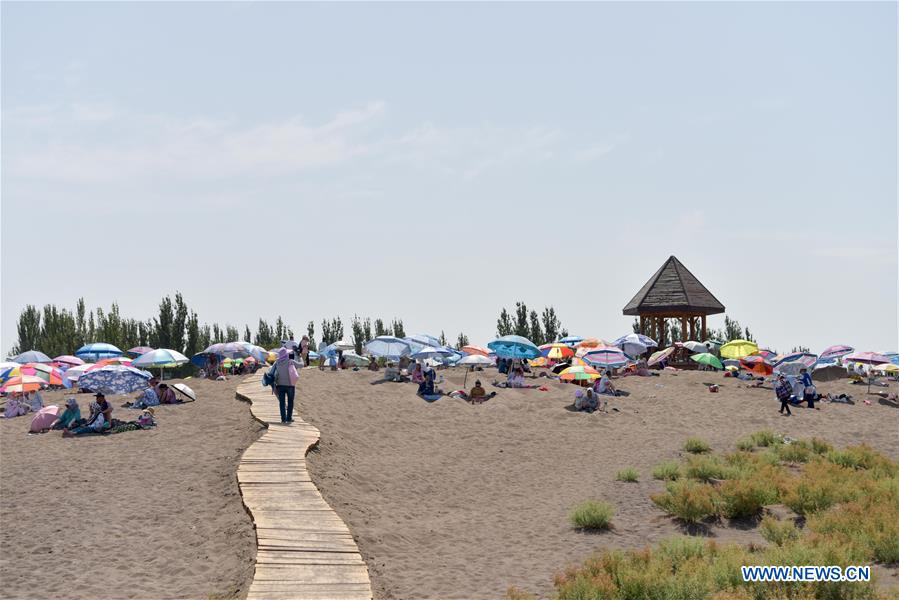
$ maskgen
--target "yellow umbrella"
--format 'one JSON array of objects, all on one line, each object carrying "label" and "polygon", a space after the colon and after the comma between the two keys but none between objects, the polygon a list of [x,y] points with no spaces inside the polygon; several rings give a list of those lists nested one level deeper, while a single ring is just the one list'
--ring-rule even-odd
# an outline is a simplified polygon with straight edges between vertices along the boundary
[{"label": "yellow umbrella", "polygon": [[547,358],[542,356],[528,362],[531,367],[546,367],[548,364]]},{"label": "yellow umbrella", "polygon": [[756,353],[759,349],[756,343],[747,340],[737,339],[738,340],[733,340],[725,344],[721,347],[719,352],[721,357],[731,359],[739,359]]},{"label": "yellow umbrella", "polygon": [[894,374],[899,373],[899,365],[891,363],[883,363],[877,365],[872,368],[875,370],[880,371],[886,373]]}]

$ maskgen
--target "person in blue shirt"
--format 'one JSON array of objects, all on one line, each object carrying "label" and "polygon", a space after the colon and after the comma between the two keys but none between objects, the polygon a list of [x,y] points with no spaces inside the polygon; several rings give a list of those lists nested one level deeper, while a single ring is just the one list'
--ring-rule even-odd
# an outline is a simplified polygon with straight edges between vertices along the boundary
[{"label": "person in blue shirt", "polygon": [[797,399],[799,402],[806,401],[809,408],[815,408],[814,404],[817,397],[817,392],[807,368],[802,368],[800,371],[800,382],[802,383],[804,391],[803,397]]}]

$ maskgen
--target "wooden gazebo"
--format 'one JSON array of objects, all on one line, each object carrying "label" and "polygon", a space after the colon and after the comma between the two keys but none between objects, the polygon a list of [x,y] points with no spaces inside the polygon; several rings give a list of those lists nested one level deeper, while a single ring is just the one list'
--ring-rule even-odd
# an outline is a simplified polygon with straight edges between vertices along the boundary
[{"label": "wooden gazebo", "polygon": [[666,336],[666,319],[676,319],[680,321],[681,341],[693,340],[702,341],[707,340],[706,316],[714,314],[724,313],[725,308],[709,291],[673,254],[646,283],[623,309],[623,315],[639,316],[640,331],[662,344]]}]

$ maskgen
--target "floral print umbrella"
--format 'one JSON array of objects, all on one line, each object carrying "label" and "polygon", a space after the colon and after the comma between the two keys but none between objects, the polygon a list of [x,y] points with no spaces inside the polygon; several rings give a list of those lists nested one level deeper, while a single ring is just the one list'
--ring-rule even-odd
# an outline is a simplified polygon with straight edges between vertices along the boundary
[{"label": "floral print umbrella", "polygon": [[83,374],[78,380],[79,387],[106,394],[125,394],[146,389],[149,385],[150,373],[131,367],[119,365],[110,365]]}]

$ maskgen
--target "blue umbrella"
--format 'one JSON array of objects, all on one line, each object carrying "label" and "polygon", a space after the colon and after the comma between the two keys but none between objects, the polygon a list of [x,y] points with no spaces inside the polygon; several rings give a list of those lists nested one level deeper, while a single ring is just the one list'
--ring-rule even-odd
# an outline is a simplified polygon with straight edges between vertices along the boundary
[{"label": "blue umbrella", "polygon": [[496,352],[497,357],[508,359],[533,359],[542,356],[539,348],[531,341],[521,336],[513,335],[508,335],[499,338],[489,343],[488,348]]},{"label": "blue umbrella", "polygon": [[439,347],[426,346],[413,354],[410,357],[417,360],[420,359],[426,359],[430,358],[437,359],[442,359],[453,354],[453,352]]},{"label": "blue umbrella", "polygon": [[12,358],[11,360],[20,364],[33,363],[49,363],[53,360],[45,354],[39,351],[31,350],[22,353]]},{"label": "blue umbrella", "polygon": [[78,379],[78,387],[106,394],[126,394],[145,389],[149,386],[150,373],[131,367],[120,365],[111,365],[87,372]]},{"label": "blue umbrella", "polygon": [[396,360],[411,353],[411,347],[408,341],[392,336],[379,336],[365,344],[364,349],[373,356],[386,358]]},{"label": "blue umbrella", "polygon": [[580,342],[584,340],[584,338],[579,336],[567,336],[559,340],[559,342],[569,345],[575,345]]},{"label": "blue umbrella", "polygon": [[75,352],[75,356],[84,359],[92,359],[96,361],[109,358],[114,358],[122,355],[123,351],[111,344],[105,343],[92,343],[84,346]]}]

